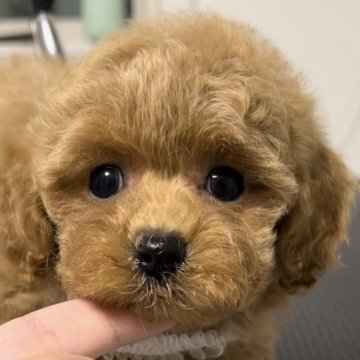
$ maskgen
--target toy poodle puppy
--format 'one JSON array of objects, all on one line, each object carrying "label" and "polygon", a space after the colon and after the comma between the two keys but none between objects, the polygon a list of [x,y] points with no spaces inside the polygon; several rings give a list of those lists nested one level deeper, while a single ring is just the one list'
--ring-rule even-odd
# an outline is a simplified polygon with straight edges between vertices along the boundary
[{"label": "toy poodle puppy", "polygon": [[337,155],[327,145],[317,123],[313,101],[302,89],[301,82],[279,52],[251,28],[214,16],[197,14],[165,17],[156,21],[133,25],[108,37],[76,66],[49,60],[14,59],[9,65],[3,65],[0,74],[0,323],[70,297],[82,297],[112,307],[125,309],[147,321],[175,320],[177,324],[172,332],[106,354],[108,359],[202,359],[210,357],[233,360],[271,359],[276,338],[276,309],[284,305],[290,295],[310,288],[330,263],[336,261],[337,246],[345,238],[354,186],[353,178]]}]

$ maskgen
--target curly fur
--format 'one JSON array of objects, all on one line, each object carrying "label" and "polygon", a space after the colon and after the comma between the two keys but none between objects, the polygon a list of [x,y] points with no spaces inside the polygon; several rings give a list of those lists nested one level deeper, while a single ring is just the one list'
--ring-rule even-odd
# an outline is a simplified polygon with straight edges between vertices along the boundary
[{"label": "curly fur", "polygon": [[[48,60],[36,61],[16,59],[0,71],[0,167],[0,322],[72,296],[85,297],[106,305],[125,308],[150,322],[172,317],[178,322],[177,332],[214,326],[220,321],[231,319],[242,327],[245,337],[227,348],[224,359],[271,359],[275,338],[274,309],[283,304],[290,294],[305,290],[313,285],[329,264],[335,261],[338,244],[345,238],[355,181],[334,151],[329,148],[319,128],[312,99],[302,90],[301,81],[278,51],[251,28],[215,16],[192,15],[166,17],[153,22],[133,25],[107,38],[78,65],[70,66]],[[180,232],[187,241],[188,249],[187,263],[162,287],[148,281],[133,267],[133,245],[139,234],[150,229]],[[246,193],[237,201],[226,203],[217,202],[203,188],[208,171],[218,165],[235,167],[246,178]],[[124,173],[126,187],[118,194],[105,202],[97,200],[88,192],[88,177],[92,169],[103,163],[118,164]]]}]

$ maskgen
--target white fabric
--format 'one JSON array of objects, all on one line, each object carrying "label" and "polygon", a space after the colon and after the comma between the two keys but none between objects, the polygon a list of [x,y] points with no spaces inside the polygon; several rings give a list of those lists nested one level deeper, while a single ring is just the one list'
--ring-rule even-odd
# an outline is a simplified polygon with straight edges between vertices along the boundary
[{"label": "white fabric", "polygon": [[106,360],[183,360],[185,352],[197,359],[201,360],[208,358],[214,358],[222,355],[227,344],[235,340],[239,339],[239,333],[238,329],[223,326],[219,329],[215,329],[198,331],[188,334],[184,333],[179,335],[171,333],[166,333],[140,341],[131,345],[124,346],[119,348],[115,351],[104,356]]}]

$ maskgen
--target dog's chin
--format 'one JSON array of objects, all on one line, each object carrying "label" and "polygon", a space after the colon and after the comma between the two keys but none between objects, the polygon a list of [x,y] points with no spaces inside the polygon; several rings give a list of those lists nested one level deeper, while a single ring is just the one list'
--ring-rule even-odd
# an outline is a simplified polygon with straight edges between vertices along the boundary
[{"label": "dog's chin", "polygon": [[183,286],[173,274],[168,276],[156,277],[138,276],[137,281],[127,286],[122,286],[122,291],[116,291],[114,286],[108,286],[92,284],[93,291],[86,289],[83,285],[79,286],[72,284],[68,288],[66,282],[62,285],[70,298],[79,297],[88,299],[98,304],[114,310],[124,310],[147,322],[155,323],[167,320],[173,321],[177,324],[176,328],[176,332],[180,332],[208,328],[238,311],[238,308],[233,304],[224,307],[224,304],[217,304],[217,299],[210,299],[209,297],[205,303],[203,296],[197,296],[193,289],[188,289]]}]

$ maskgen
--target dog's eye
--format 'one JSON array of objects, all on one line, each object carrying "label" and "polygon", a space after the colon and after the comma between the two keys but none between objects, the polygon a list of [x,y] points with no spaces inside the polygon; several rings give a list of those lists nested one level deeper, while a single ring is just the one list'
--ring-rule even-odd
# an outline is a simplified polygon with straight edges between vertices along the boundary
[{"label": "dog's eye", "polygon": [[110,197],[120,191],[123,186],[123,178],[120,170],[118,167],[110,165],[105,165],[94,169],[90,174],[89,184],[89,188],[92,194],[97,197],[102,199]]},{"label": "dog's eye", "polygon": [[238,198],[244,191],[244,183],[242,175],[235,170],[229,167],[217,167],[210,171],[207,178],[206,187],[207,191],[217,199],[225,202],[232,201]]}]

